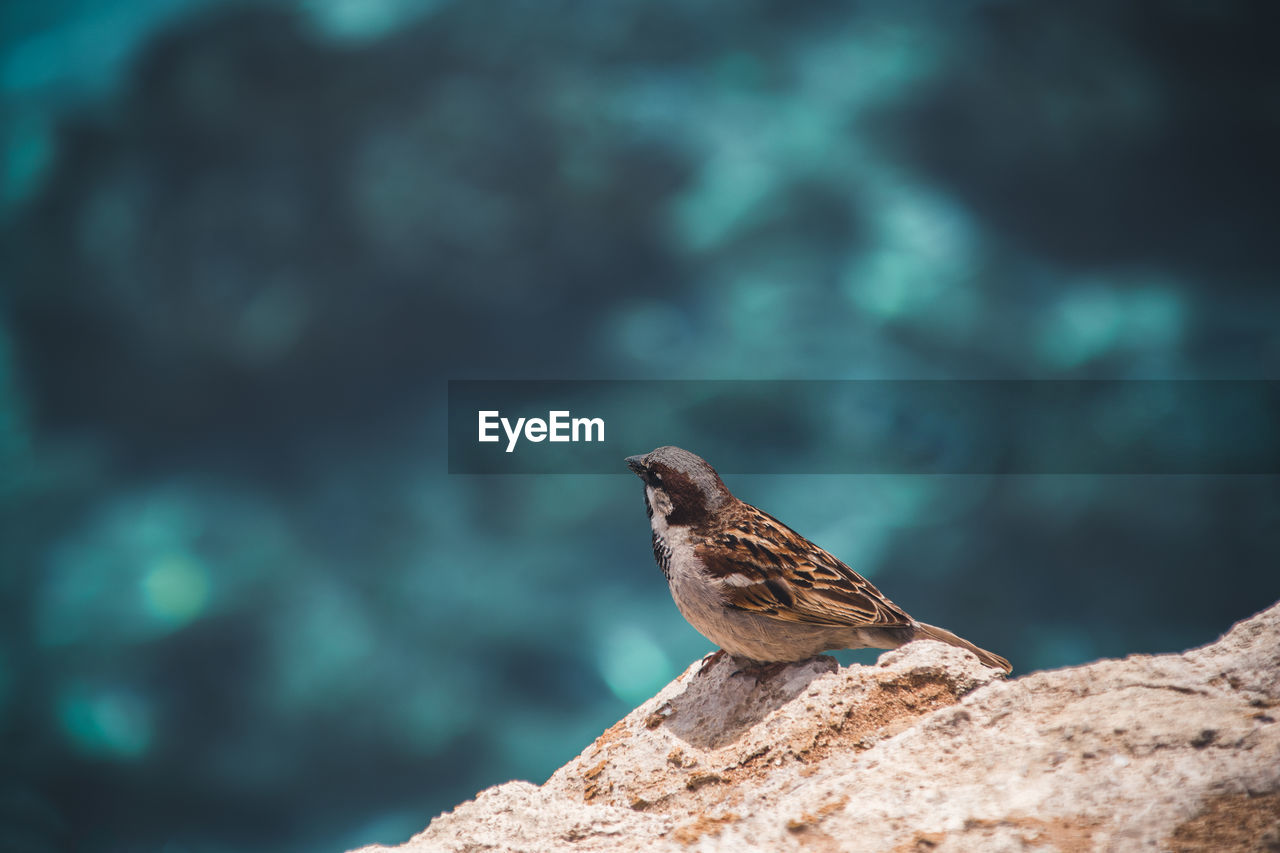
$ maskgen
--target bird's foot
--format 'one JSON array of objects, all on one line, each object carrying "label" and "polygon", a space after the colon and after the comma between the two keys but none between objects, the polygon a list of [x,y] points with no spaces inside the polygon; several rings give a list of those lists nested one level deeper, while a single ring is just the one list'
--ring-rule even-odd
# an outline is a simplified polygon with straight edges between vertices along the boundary
[{"label": "bird's foot", "polygon": [[730,656],[724,649],[719,649],[714,652],[704,657],[701,666],[698,671],[697,676],[701,676],[709,671],[713,668],[722,660]]},{"label": "bird's foot", "polygon": [[770,679],[779,672],[790,666],[792,662],[781,662],[765,663],[742,661],[737,671],[733,673],[731,677],[751,677],[757,686]]}]

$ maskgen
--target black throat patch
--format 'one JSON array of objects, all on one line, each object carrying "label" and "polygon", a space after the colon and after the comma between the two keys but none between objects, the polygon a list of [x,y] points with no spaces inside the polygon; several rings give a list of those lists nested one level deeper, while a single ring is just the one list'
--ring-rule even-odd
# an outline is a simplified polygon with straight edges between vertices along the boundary
[{"label": "black throat patch", "polygon": [[656,563],[668,581],[671,580],[670,562],[672,554],[671,550],[665,539],[655,530],[652,534],[652,547]]}]

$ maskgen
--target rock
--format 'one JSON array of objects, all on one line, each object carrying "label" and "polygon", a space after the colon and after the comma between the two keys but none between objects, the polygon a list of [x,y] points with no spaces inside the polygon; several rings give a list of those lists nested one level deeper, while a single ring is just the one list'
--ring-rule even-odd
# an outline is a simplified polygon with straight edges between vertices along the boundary
[{"label": "rock", "polygon": [[714,656],[695,663],[661,692],[612,727],[540,787],[519,781],[500,785],[434,820],[425,831],[401,847],[365,847],[362,851],[681,850],[691,846],[732,850],[970,851],[975,850],[1280,850],[1280,608],[1279,604],[1235,626],[1217,643],[1182,654],[1132,657],[1003,680],[965,651],[925,640],[882,655],[877,666],[840,668],[828,657],[756,673],[737,672],[727,659]]}]

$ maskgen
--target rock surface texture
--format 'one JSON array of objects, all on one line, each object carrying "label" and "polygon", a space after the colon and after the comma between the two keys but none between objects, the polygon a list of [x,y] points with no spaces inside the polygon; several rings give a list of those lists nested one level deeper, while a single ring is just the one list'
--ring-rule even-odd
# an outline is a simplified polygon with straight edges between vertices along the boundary
[{"label": "rock surface texture", "polygon": [[1219,642],[1181,654],[1125,658],[1003,680],[966,652],[926,640],[882,655],[877,666],[840,668],[827,657],[755,675],[738,673],[727,659],[700,660],[654,697],[617,723],[540,787],[522,781],[499,785],[434,820],[424,832],[398,848],[368,847],[361,851],[539,851],[762,850],[877,851],[1280,850],[1280,604],[1236,625]]}]

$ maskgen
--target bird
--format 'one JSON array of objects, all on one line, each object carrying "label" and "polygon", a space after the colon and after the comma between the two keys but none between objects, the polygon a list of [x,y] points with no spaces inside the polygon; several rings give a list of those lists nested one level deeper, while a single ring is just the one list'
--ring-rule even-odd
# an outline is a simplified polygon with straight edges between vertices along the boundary
[{"label": "bird", "polygon": [[1011,673],[1009,661],[944,629],[915,620],[849,566],[765,512],[734,497],[711,465],[694,453],[675,446],[661,446],[646,454],[626,457],[626,465],[643,480],[646,510],[650,521],[654,558],[667,580],[673,600],[686,620],[744,669],[807,660],[829,650],[867,648],[894,649],[919,638],[939,641],[972,652],[984,665]]}]

